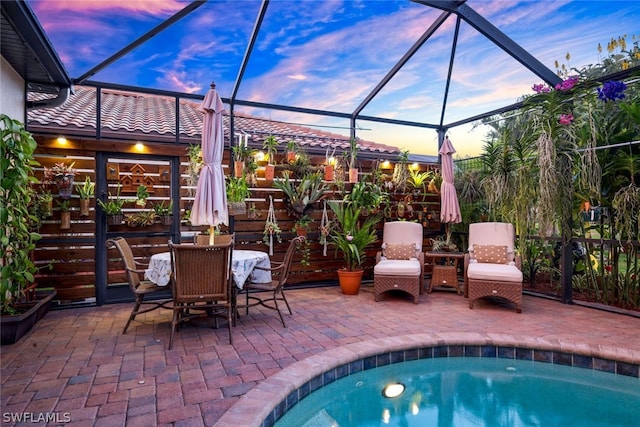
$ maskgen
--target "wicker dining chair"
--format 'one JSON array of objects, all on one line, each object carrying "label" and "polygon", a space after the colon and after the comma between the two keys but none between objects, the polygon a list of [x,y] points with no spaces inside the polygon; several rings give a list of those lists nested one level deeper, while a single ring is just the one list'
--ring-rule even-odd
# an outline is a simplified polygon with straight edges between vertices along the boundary
[{"label": "wicker dining chair", "polygon": [[465,256],[464,269],[465,295],[469,300],[469,306],[472,310],[477,299],[488,297],[498,297],[509,301],[515,304],[516,312],[520,313],[522,308],[523,275],[521,271],[521,259],[514,252],[515,234],[513,225],[509,223],[491,222],[475,223],[469,225],[469,251]]},{"label": "wicker dining chair", "polygon": [[240,293],[245,293],[246,301],[245,305],[237,305],[237,308],[245,308],[248,315],[248,308],[259,305],[277,311],[284,328],[286,326],[278,301],[284,301],[290,315],[293,314],[285,295],[284,288],[287,282],[291,264],[297,247],[304,243],[306,238],[302,236],[298,236],[291,241],[285,254],[283,261],[278,263],[272,262],[269,269],[256,266],[254,269],[261,270],[270,271],[272,276],[272,281],[268,283],[257,283],[249,281],[245,283]]},{"label": "wicker dining chair", "polygon": [[173,313],[169,349],[172,348],[175,331],[181,323],[200,316],[203,310],[210,317],[215,317],[214,327],[218,326],[217,319],[221,317],[227,319],[230,344],[233,344],[232,327],[233,318],[231,260],[234,242],[231,240],[226,243],[210,245],[179,244],[169,243],[171,254]]},{"label": "wicker dining chair", "polygon": [[140,280],[144,275],[144,270],[145,264],[135,260],[132,250],[126,239],[122,237],[116,237],[106,241],[107,248],[116,248],[118,251],[124,263],[128,281],[131,290],[135,297],[135,304],[125,325],[122,334],[126,334],[128,327],[138,314],[142,314],[160,308],[171,308],[167,306],[172,300],[166,299],[151,301],[145,300],[145,296],[167,289],[165,287],[159,286],[152,282],[147,280]]}]

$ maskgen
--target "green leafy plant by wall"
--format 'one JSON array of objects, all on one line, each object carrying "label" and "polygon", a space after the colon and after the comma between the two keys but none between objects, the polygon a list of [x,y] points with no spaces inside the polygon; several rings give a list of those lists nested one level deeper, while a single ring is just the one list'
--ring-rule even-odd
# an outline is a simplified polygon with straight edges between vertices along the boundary
[{"label": "green leafy plant by wall", "polygon": [[30,133],[26,131],[22,123],[3,114],[0,118],[1,131],[0,158],[0,182],[1,186],[0,201],[0,253],[2,257],[0,287],[0,300],[2,313],[12,314],[16,312],[15,305],[23,296],[25,288],[34,281],[37,268],[29,256],[34,249],[41,236],[30,229],[29,223],[39,220],[29,208],[33,202],[35,195],[30,184],[39,182],[33,175],[33,169],[38,163],[32,158],[37,145]]}]

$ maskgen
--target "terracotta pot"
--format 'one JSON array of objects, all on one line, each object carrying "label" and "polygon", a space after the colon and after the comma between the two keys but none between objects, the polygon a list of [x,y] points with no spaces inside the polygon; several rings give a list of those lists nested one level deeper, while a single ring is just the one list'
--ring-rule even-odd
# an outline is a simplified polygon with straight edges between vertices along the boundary
[{"label": "terracotta pot", "polygon": [[296,232],[297,236],[304,237],[306,237],[308,233],[308,231],[307,227],[296,226]]},{"label": "terracotta pot", "polygon": [[265,168],[265,180],[269,181],[273,181],[275,174],[275,166],[273,165],[266,165]]},{"label": "terracotta pot", "polygon": [[324,180],[329,181],[333,181],[334,179],[334,167],[331,165],[325,165],[324,170]]},{"label": "terracotta pot", "polygon": [[357,183],[358,181],[358,169],[356,168],[350,168],[349,171],[349,183]]},{"label": "terracotta pot", "polygon": [[66,211],[68,212],[61,212],[61,218],[60,229],[63,230],[67,230],[71,228],[71,212]]},{"label": "terracotta pot", "polygon": [[235,161],[234,164],[234,177],[239,178],[240,178],[243,176],[244,164],[243,162],[239,161]]},{"label": "terracotta pot", "polygon": [[90,199],[80,199],[80,216],[84,217],[89,216],[90,208]]},{"label": "terracotta pot", "polygon": [[337,270],[339,281],[340,286],[343,294],[348,295],[355,295],[359,293],[363,272],[363,270],[359,270],[349,271],[344,269]]}]

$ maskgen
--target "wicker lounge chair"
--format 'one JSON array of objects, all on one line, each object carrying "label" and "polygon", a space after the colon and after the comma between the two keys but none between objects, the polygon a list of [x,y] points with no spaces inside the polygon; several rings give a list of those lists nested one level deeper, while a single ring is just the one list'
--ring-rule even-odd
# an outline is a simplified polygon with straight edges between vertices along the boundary
[{"label": "wicker lounge chair", "polygon": [[245,295],[246,301],[244,305],[237,305],[237,309],[245,308],[248,315],[248,308],[259,305],[277,311],[283,327],[287,327],[286,326],[278,301],[284,302],[290,315],[293,314],[284,291],[284,287],[287,282],[291,264],[297,247],[305,241],[305,237],[299,236],[291,241],[288,247],[282,262],[276,263],[272,262],[270,269],[255,266],[254,270],[269,270],[272,275],[272,281],[268,283],[256,283],[249,281],[245,283],[242,291]]},{"label": "wicker lounge chair", "polygon": [[521,260],[519,256],[515,256],[514,251],[515,234],[513,225],[508,223],[489,222],[471,224],[469,230],[469,253],[465,254],[464,270],[465,294],[469,299],[469,308],[473,308],[475,300],[486,297],[499,297],[515,303],[516,311],[520,314],[522,305],[522,288],[523,276],[521,270]]},{"label": "wicker lounge chair", "polygon": [[376,264],[374,268],[374,284],[375,300],[378,302],[382,293],[393,290],[400,290],[412,295],[416,304],[419,302],[419,295],[423,290],[424,253],[422,252],[423,234],[423,228],[421,224],[411,222],[397,221],[384,223],[382,250],[376,255]]},{"label": "wicker lounge chair", "polygon": [[117,237],[106,241],[107,248],[116,248],[121,256],[124,263],[128,281],[131,290],[135,297],[135,304],[125,325],[122,334],[126,334],[128,327],[138,314],[145,313],[160,308],[171,308],[167,306],[172,300],[167,299],[152,301],[144,301],[145,296],[167,289],[149,281],[141,280],[144,274],[144,268],[146,265],[135,260],[132,250],[125,238],[121,237]]},{"label": "wicker lounge chair", "polygon": [[231,329],[233,320],[231,261],[233,246],[233,240],[225,243],[210,245],[174,244],[170,242],[172,271],[173,316],[169,346],[171,350],[175,331],[181,323],[201,314],[192,311],[205,311],[207,315],[215,317],[215,324],[217,328],[217,318],[222,317],[227,320],[230,344],[234,343]]}]

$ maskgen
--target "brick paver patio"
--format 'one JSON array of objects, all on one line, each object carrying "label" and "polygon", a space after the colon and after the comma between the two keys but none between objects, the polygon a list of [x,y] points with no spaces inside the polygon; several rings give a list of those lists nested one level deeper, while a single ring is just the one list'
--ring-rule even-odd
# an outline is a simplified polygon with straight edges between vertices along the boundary
[{"label": "brick paver patio", "polygon": [[184,327],[177,333],[173,351],[167,351],[170,314],[168,310],[152,312],[132,324],[127,335],[120,334],[132,305],[126,304],[52,311],[18,344],[2,347],[2,425],[16,425],[5,418],[9,414],[55,414],[59,420],[48,425],[62,424],[66,415],[73,426],[150,426],[154,425],[211,426],[242,396],[266,378],[299,361],[321,352],[347,344],[414,334],[445,333],[507,334],[525,339],[538,338],[581,346],[601,346],[618,351],[628,360],[640,363],[640,318],[611,313],[525,295],[522,314],[517,314],[511,307],[481,301],[471,311],[465,298],[452,292],[437,291],[422,295],[418,306],[402,295],[391,295],[379,302],[374,302],[372,288],[365,286],[358,296],[343,296],[337,287],[290,290],[287,294],[295,315],[286,317],[287,328],[283,328],[275,312],[260,308],[241,318],[234,330],[234,346],[229,345],[225,327],[210,329],[204,324]]}]

